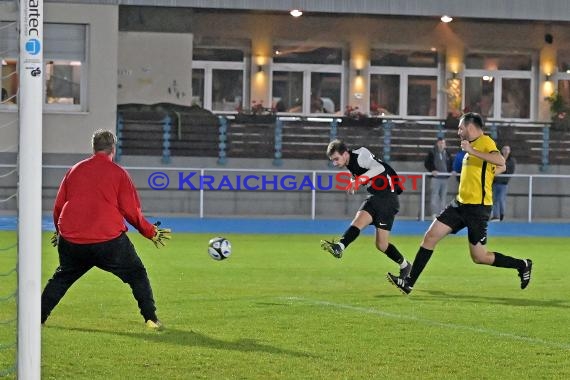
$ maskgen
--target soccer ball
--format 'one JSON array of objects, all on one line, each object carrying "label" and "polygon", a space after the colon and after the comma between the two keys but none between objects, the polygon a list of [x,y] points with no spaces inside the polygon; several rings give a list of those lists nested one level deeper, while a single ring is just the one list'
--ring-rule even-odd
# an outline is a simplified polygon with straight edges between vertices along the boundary
[{"label": "soccer ball", "polygon": [[211,257],[215,260],[223,260],[227,258],[231,255],[231,245],[230,241],[223,237],[215,237],[210,240],[208,246],[208,252]]}]

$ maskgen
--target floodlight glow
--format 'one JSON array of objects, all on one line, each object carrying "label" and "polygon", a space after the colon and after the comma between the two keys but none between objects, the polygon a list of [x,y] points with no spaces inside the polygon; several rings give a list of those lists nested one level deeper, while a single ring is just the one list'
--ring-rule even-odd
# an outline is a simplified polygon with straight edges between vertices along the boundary
[{"label": "floodlight glow", "polygon": [[300,10],[298,9],[294,9],[290,11],[290,15],[297,18],[298,17],[299,17],[304,13]]}]

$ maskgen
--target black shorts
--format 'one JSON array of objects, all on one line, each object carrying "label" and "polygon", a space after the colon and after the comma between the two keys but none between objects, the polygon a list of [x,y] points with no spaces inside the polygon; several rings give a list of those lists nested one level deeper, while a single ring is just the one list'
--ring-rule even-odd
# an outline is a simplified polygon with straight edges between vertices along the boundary
[{"label": "black shorts", "polygon": [[492,210],[492,206],[465,204],[461,204],[454,199],[441,214],[437,216],[437,220],[447,225],[452,229],[452,233],[456,233],[465,227],[468,229],[468,239],[471,244],[475,245],[478,243],[485,245],[487,241],[487,230],[489,218]]},{"label": "black shorts", "polygon": [[389,231],[391,231],[396,214],[399,212],[399,204],[398,195],[392,195],[386,196],[370,195],[362,204],[359,210],[368,212],[372,217],[372,221],[371,225],[373,225],[377,228]]}]

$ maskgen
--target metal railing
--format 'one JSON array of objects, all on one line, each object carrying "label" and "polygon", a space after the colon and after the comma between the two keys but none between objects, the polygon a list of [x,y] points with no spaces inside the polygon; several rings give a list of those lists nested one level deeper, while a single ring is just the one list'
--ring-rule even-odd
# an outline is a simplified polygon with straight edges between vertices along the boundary
[{"label": "metal railing", "polygon": [[[304,144],[322,145],[322,137],[326,134],[330,139],[337,138],[341,129],[350,134],[350,141],[359,141],[359,137],[366,139],[372,128],[376,137],[377,153],[382,155],[384,160],[402,160],[412,146],[422,149],[424,145],[430,146],[436,137],[447,137],[450,142],[455,141],[450,137],[456,137],[456,129],[448,126],[446,120],[434,119],[424,120],[386,117],[382,118],[370,118],[359,120],[343,117],[316,117],[271,115],[271,121],[264,121],[256,125],[267,125],[267,138],[272,139],[273,147],[272,152],[267,152],[267,158],[273,158],[274,166],[280,166],[283,161],[283,151],[287,150],[289,158],[303,158],[294,156],[305,152],[296,152],[297,144],[287,135],[289,127],[300,126],[317,123],[329,128],[320,132],[324,135],[307,138]],[[567,139],[570,133],[558,131],[556,137],[551,136],[551,122],[521,122],[513,123],[505,121],[488,120],[486,128],[494,139],[502,144],[516,144],[521,150],[528,150],[528,155],[520,158],[526,162],[539,164],[542,171],[546,171],[551,164],[560,164],[568,159],[564,153],[567,146],[560,146],[550,139],[561,140]],[[217,114],[218,142],[209,141],[212,147],[218,147],[218,162],[225,164],[233,154],[231,140],[241,146],[250,140],[240,141],[242,130],[237,131],[238,136],[233,135],[232,125],[247,123],[236,119],[236,115]],[[180,154],[180,151],[173,152],[171,148],[171,121],[169,117],[154,122],[157,131],[162,130],[162,163],[169,163],[172,155]],[[118,111],[117,132],[119,136],[119,147],[117,159],[119,159],[127,145],[137,148],[140,144],[131,137],[128,142],[122,143],[121,138],[130,125],[134,129],[139,122],[135,118],[129,122],[123,119]],[[418,133],[411,139],[408,133],[414,130]],[[133,135],[142,139],[146,131]],[[195,150],[190,143],[188,150]],[[458,148],[449,144],[453,151]],[[357,123],[369,123],[362,126]],[[345,130],[348,124],[350,131]],[[354,128],[357,124],[361,128]]]},{"label": "metal railing", "polygon": [[[234,196],[236,192],[254,191],[259,192],[278,192],[282,195],[287,191],[305,194],[310,198],[310,205],[305,213],[301,209],[301,214],[317,220],[317,201],[323,197],[326,192],[334,192],[342,194],[341,186],[331,185],[327,190],[318,185],[324,182],[331,183],[343,171],[331,170],[242,169],[153,166],[142,167],[125,166],[133,177],[138,179],[138,190],[146,192],[156,190],[151,183],[151,175],[160,172],[173,179],[173,183],[162,191],[161,195],[182,190],[199,192],[198,214],[201,219],[207,216],[205,205],[209,195],[213,193],[232,193],[228,198]],[[554,211],[564,207],[570,195],[569,186],[554,183],[554,181],[570,181],[570,175],[550,174],[514,174],[507,176],[517,180],[517,194],[508,196],[526,197],[527,221],[532,222],[535,218],[535,199],[542,197],[563,198],[562,201],[547,200],[540,208]],[[399,172],[399,175],[408,178],[416,178],[415,186],[408,182],[412,188],[407,188],[400,198],[400,202],[418,209],[417,219],[426,220],[426,201],[428,193],[425,184],[429,182],[430,172]],[[44,183],[44,195],[48,189],[53,194],[45,197],[53,197],[60,180],[69,166],[57,165],[43,165],[44,170],[58,170],[59,174],[51,173],[43,178],[53,179],[52,184]],[[16,184],[3,184],[0,177],[0,187],[12,194],[16,189]],[[0,168],[15,169],[15,164],[0,164]],[[268,202],[287,202],[284,197],[273,198]],[[570,209],[560,214],[569,215],[556,219],[570,219]],[[147,197],[142,198],[143,205],[157,197]],[[6,199],[5,205],[10,202],[16,203],[14,199]],[[280,217],[280,213],[262,215]],[[219,186],[225,176],[225,185]],[[526,179],[526,185],[523,185],[520,179]],[[230,213],[217,216],[234,216]]]}]

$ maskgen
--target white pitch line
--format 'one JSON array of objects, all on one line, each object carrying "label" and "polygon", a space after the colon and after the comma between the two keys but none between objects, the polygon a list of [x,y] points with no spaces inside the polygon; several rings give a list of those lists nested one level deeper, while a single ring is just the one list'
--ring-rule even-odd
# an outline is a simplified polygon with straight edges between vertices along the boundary
[{"label": "white pitch line", "polygon": [[534,344],[546,346],[552,348],[557,348],[566,350],[570,350],[570,344],[566,343],[562,343],[552,342],[541,339],[517,335],[510,333],[503,332],[482,328],[456,324],[447,323],[400,314],[386,312],[376,309],[336,303],[327,301],[315,300],[298,297],[280,297],[283,299],[295,302],[332,307],[335,308],[349,310],[357,312],[375,315],[393,319],[404,320],[408,320],[447,329],[453,329],[485,334],[498,337],[522,341]]}]

